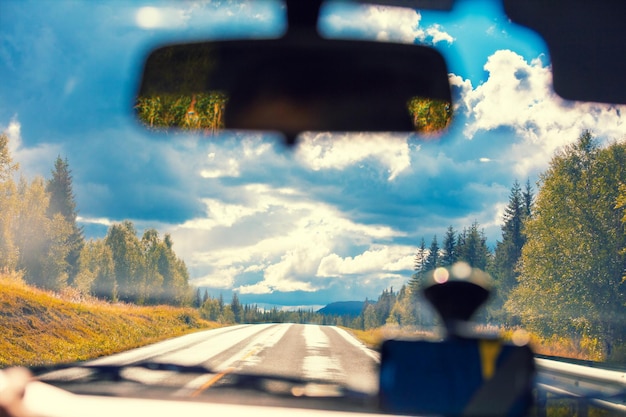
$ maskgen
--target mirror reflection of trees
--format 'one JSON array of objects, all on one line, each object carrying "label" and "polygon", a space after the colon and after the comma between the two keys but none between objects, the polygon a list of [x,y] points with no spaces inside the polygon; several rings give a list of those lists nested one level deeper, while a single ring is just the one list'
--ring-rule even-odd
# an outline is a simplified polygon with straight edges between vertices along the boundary
[{"label": "mirror reflection of trees", "polygon": [[[219,130],[225,128],[224,119],[228,99],[225,93],[217,92],[210,92],[188,95],[165,95],[143,96],[138,97],[135,106],[136,113],[140,122],[151,130],[158,130],[177,129],[202,131],[206,134],[214,134]],[[416,132],[429,135],[446,129],[452,118],[452,104],[445,101],[414,97],[407,104],[407,109]]]},{"label": "mirror reflection of trees", "polygon": [[421,133],[430,134],[439,132],[447,128],[452,118],[452,104],[446,101],[415,97],[408,102],[408,110],[412,120],[415,130]]},{"label": "mirror reflection of trees", "polygon": [[227,100],[225,94],[217,92],[188,95],[163,95],[138,98],[135,107],[139,119],[147,128],[155,130],[165,130],[169,128],[175,128],[187,130],[202,130],[206,133],[214,133],[224,128],[224,112]]}]

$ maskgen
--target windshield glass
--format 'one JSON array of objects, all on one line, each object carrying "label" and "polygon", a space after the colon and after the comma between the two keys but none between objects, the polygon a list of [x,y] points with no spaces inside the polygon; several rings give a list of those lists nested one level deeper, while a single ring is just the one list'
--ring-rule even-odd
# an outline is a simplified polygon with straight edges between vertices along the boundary
[{"label": "windshield glass", "polygon": [[[452,120],[440,134],[304,132],[294,148],[283,147],[280,135],[264,132],[164,130],[150,128],[162,114],[145,107],[141,122],[136,119],[138,83],[146,55],[161,45],[211,39],[276,38],[285,32],[288,20],[282,2],[61,2],[2,1],[0,7],[0,197],[0,366],[52,364],[92,359],[198,330],[250,323],[325,324],[339,328],[271,326],[251,327],[239,334],[224,332],[208,346],[198,339],[195,353],[162,355],[157,360],[255,372],[334,380],[368,392],[376,392],[375,359],[320,356],[338,336],[362,346],[348,332],[373,348],[389,336],[437,337],[441,323],[419,293],[428,271],[461,261],[490,273],[494,288],[489,303],[475,318],[481,329],[528,341],[541,354],[623,364],[625,359],[624,274],[626,183],[623,106],[562,100],[552,89],[549,51],[538,35],[511,22],[496,1],[458,1],[452,11],[427,11],[336,2],[322,6],[318,30],[323,37],[427,45],[439,51],[447,61],[453,103],[443,110]],[[183,115],[194,114],[195,96],[169,104]],[[292,333],[299,338],[279,353],[265,357],[278,340]],[[281,370],[282,359],[303,351],[295,370]],[[201,105],[218,112],[221,101],[210,99]],[[221,346],[246,351],[240,355],[216,349]],[[248,338],[262,330],[264,337],[251,342]]]}]

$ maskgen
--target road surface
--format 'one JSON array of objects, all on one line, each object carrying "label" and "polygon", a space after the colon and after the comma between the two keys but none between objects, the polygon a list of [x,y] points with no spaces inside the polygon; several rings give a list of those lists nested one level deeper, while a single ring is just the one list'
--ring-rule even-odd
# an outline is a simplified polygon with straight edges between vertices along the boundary
[{"label": "road surface", "polygon": [[[181,395],[189,394],[232,372],[239,373],[266,374],[337,382],[351,389],[372,394],[376,393],[378,388],[378,354],[368,349],[345,331],[337,327],[313,325],[289,324],[255,324],[251,325],[240,325],[195,333],[92,361],[93,365],[124,365],[142,361],[147,361],[188,365],[202,365],[214,370],[214,374],[191,377],[181,381]],[[158,383],[167,378],[171,378],[171,373],[145,370],[134,368],[132,378],[151,383]],[[72,369],[63,371],[63,379],[77,377],[84,370]]]}]

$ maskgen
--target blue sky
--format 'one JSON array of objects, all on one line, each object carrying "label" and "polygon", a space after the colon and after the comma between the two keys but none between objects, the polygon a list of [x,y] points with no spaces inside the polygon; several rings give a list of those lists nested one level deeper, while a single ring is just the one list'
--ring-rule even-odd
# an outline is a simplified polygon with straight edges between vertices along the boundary
[{"label": "blue sky", "polygon": [[459,1],[452,14],[377,7],[331,6],[324,8],[319,30],[326,35],[433,45],[448,59],[456,116],[448,132],[438,140],[421,140],[400,135],[307,133],[296,151],[286,152],[270,137],[259,134],[227,133],[213,140],[191,135],[154,135],[136,126],[130,111],[144,53],[161,42],[240,36],[276,36],[286,29],[284,17],[278,4],[192,1],[172,3],[2,1],[0,10],[0,129],[9,132],[12,153],[27,176],[49,175],[56,155],[67,157],[74,176],[74,186],[81,221],[88,236],[102,237],[110,223],[130,218],[140,231],[149,226],[173,235],[176,251],[188,264],[194,285],[209,288],[213,294],[239,292],[243,301],[283,305],[322,305],[332,301],[375,298],[384,287],[399,287],[410,277],[413,257],[422,237],[428,244],[435,234],[440,242],[449,224],[459,231],[477,220],[493,246],[499,237],[501,218],[513,180],[535,182],[556,149],[575,140],[583,129],[590,129],[603,140],[622,139],[626,126],[616,106],[566,102],[555,96],[550,87],[549,57],[540,37],[509,22],[496,1]]}]

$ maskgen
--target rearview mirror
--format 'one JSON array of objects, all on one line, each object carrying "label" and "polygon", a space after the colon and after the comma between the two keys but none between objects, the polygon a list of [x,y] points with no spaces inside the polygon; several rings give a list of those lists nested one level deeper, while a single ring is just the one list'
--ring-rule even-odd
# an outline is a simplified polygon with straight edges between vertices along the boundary
[{"label": "rearview mirror", "polygon": [[291,144],[298,134],[305,131],[432,132],[445,128],[451,117],[451,96],[445,59],[436,50],[424,46],[321,38],[315,31],[289,31],[284,37],[277,39],[216,41],[165,46],[153,51],[146,60],[136,105],[137,115],[144,124],[154,128],[164,127],[197,128],[212,132],[220,129],[267,130],[282,132]]}]

